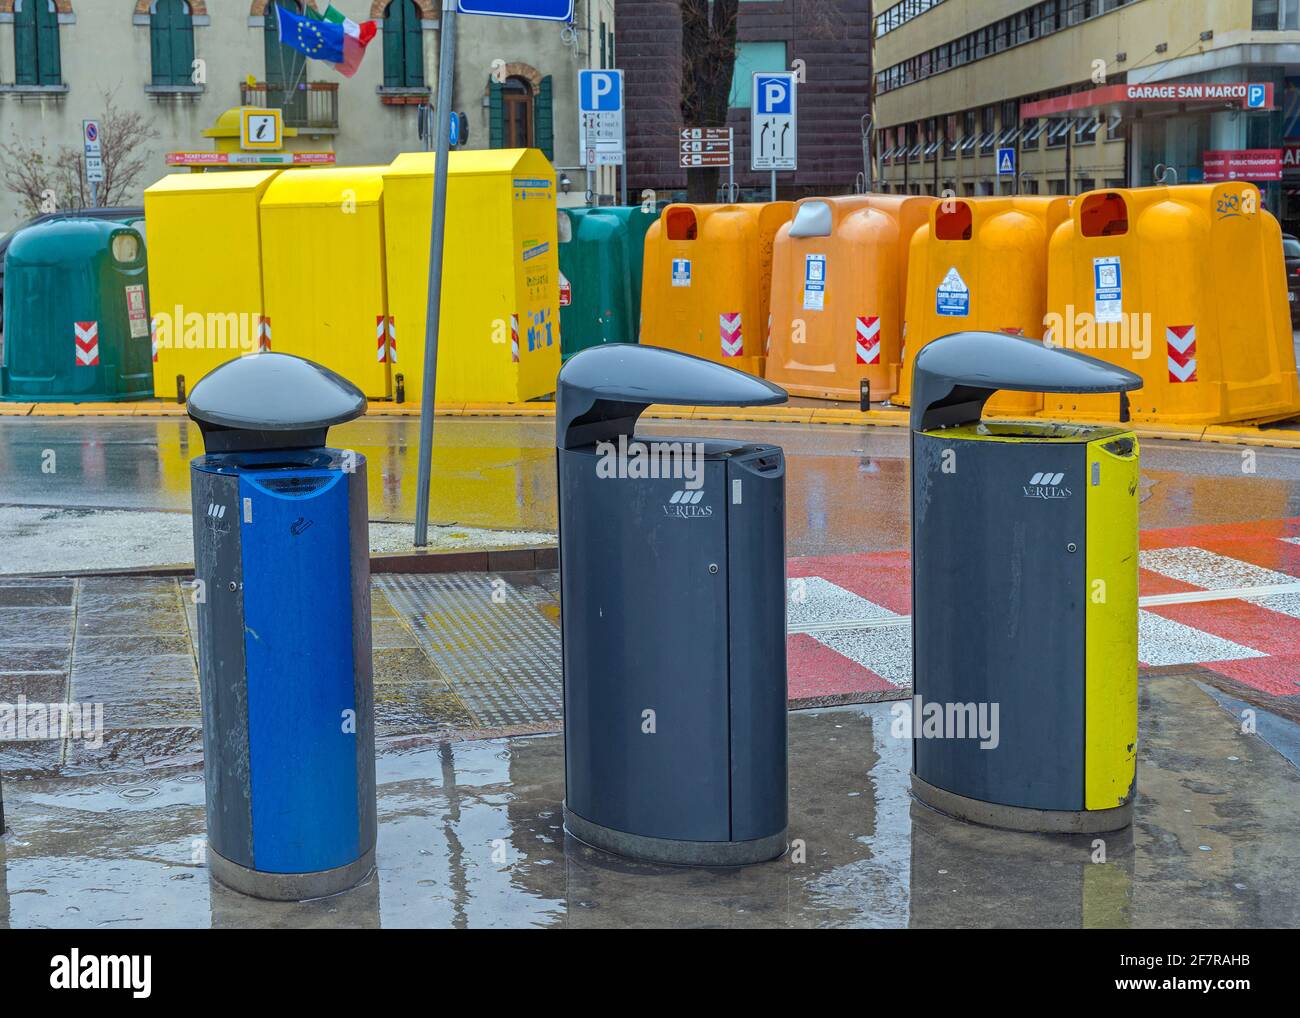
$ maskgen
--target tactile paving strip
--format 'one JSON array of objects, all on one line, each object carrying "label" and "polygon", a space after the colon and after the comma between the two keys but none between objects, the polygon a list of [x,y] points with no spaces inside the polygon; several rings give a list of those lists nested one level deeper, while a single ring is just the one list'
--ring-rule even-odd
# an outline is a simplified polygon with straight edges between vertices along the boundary
[{"label": "tactile paving strip", "polygon": [[548,607],[554,618],[556,602],[552,594],[536,582],[509,581],[494,573],[419,574],[381,574],[374,577],[375,586],[383,590],[393,608],[409,624],[418,642],[463,701],[486,727],[559,722],[562,717],[562,672],[559,627],[544,613]]}]

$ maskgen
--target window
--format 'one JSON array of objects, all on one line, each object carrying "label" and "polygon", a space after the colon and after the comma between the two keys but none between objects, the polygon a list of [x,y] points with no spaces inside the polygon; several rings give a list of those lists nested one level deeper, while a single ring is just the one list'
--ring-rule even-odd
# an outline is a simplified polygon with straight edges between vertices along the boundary
[{"label": "window", "polygon": [[22,85],[53,86],[62,84],[59,39],[58,15],[54,0],[15,0],[14,12],[15,68],[15,84]]},{"label": "window", "polygon": [[184,0],[155,0],[150,6],[149,24],[151,52],[152,84],[156,86],[186,86],[191,84],[194,59],[194,41],[193,22],[190,4]]},{"label": "window", "polygon": [[421,13],[414,0],[392,0],[384,10],[383,39],[384,87],[389,88],[421,88],[425,86]]},{"label": "window", "polygon": [[1048,122],[1046,146],[1050,148],[1065,145],[1072,126],[1070,119],[1066,118],[1051,118]]},{"label": "window", "polygon": [[983,108],[981,112],[981,126],[980,153],[988,153],[992,151],[996,139],[995,124],[996,108],[991,105]]},{"label": "window", "polygon": [[739,41],[736,46],[736,53],[729,104],[732,109],[750,109],[752,104],[752,85],[754,72],[771,71],[783,71],[787,69],[786,42],[767,42]]},{"label": "window", "polygon": [[531,82],[522,77],[512,76],[504,82],[489,81],[489,143],[491,148],[510,148],[533,147],[540,149],[548,159],[554,159],[554,137],[552,101],[552,77],[543,77],[535,90]]},{"label": "window", "polygon": [[1025,122],[1023,126],[1023,132],[1021,136],[1021,149],[1026,150],[1036,150],[1039,146],[1039,140],[1046,123],[1040,118],[1035,118]]}]

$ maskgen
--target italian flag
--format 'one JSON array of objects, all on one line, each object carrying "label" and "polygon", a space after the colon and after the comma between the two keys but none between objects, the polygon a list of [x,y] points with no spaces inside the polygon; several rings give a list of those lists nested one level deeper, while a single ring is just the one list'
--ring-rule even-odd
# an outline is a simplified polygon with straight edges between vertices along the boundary
[{"label": "italian flag", "polygon": [[360,66],[367,45],[376,34],[377,28],[375,21],[356,22],[342,14],[331,4],[324,13],[323,20],[341,26],[344,32],[344,62],[335,65],[336,69],[345,76],[352,77]]}]

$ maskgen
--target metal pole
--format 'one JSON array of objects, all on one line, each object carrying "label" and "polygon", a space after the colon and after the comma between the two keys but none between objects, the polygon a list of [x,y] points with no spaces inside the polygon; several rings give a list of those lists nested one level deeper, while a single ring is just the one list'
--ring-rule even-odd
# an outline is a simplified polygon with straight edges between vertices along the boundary
[{"label": "metal pole", "polygon": [[414,545],[418,547],[427,547],[439,329],[449,153],[449,129],[453,97],[456,36],[456,0],[443,0],[440,34],[436,153],[431,224],[427,310],[421,414]]},{"label": "metal pole", "polygon": [[777,199],[777,188],[776,171],[774,168],[771,172],[771,199],[774,203]]},{"label": "metal pole", "polygon": [[628,206],[627,183],[627,158],[626,135],[626,102],[624,97],[623,101],[624,109],[620,120],[621,132],[621,147],[622,151],[620,168],[620,205],[624,207]]}]

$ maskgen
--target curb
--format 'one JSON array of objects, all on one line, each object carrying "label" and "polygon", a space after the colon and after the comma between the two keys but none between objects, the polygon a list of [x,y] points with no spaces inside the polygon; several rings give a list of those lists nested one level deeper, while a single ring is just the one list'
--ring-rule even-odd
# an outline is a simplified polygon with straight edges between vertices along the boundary
[{"label": "curb", "polygon": [[[884,408],[867,411],[829,407],[783,406],[758,409],[652,405],[643,416],[651,419],[712,420],[745,423],[790,423],[867,426],[905,428],[909,426],[909,411],[904,408]],[[1140,439],[1156,439],[1293,449],[1300,449],[1300,431],[1254,425],[1188,425],[1184,424],[1128,423]],[[185,417],[184,405],[170,402],[144,402],[60,404],[50,403],[0,403],[0,417]],[[555,403],[539,401],[523,403],[464,403],[436,404],[435,413],[444,417],[553,418]],[[419,404],[370,403],[367,417],[417,417],[421,413]],[[1098,418],[1061,416],[1052,419],[1068,423],[1113,424],[1117,422]],[[992,419],[1016,419],[1016,415],[992,414]]]}]

